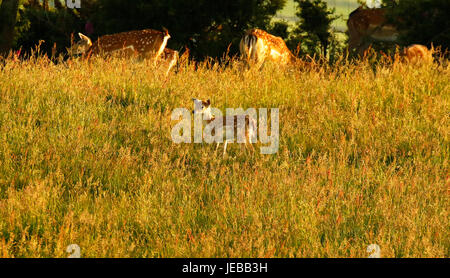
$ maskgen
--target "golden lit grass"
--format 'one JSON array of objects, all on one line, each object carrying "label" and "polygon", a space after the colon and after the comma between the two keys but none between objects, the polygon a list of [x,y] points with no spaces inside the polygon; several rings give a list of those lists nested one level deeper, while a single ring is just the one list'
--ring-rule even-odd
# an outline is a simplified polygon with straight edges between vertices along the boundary
[{"label": "golden lit grass", "polygon": [[[262,72],[240,73],[237,69],[215,66],[208,69],[203,65],[195,72],[191,66],[183,66],[166,79],[146,62],[93,60],[89,63],[78,60],[55,65],[42,58],[23,62],[6,61],[0,72],[0,257],[67,257],[66,247],[73,242],[81,246],[81,257],[367,257],[366,248],[369,244],[379,244],[382,257],[449,257],[449,156],[450,71],[448,67],[371,66],[366,62],[351,64],[343,63],[329,68],[319,67],[310,71],[282,71],[268,65]],[[228,156],[223,158],[212,144],[173,144],[170,139],[171,129],[177,122],[170,120],[172,110],[179,107],[192,108],[192,97],[211,99],[213,106],[220,108],[278,107],[280,111],[280,148],[276,155],[265,155],[244,151],[235,144],[229,145]]]}]

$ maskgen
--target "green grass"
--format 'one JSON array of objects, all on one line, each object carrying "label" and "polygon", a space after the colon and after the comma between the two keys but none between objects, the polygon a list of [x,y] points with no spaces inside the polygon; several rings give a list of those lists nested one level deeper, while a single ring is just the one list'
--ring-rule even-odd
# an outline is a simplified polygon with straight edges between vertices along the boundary
[{"label": "green grass", "polygon": [[[0,257],[67,257],[66,247],[73,243],[80,245],[82,257],[367,257],[366,249],[369,244],[379,244],[382,257],[449,257],[449,224],[448,220],[450,75],[449,66],[420,67],[381,65],[373,67],[366,62],[315,68],[310,71],[295,69],[283,71],[269,65],[261,72],[240,73],[236,68],[215,66],[209,69],[201,65],[196,72],[191,66],[182,66],[177,74],[173,73],[166,79],[147,62],[93,60],[89,62],[75,60],[55,65],[42,58],[23,62],[8,61],[0,70]],[[178,122],[170,120],[172,110],[179,107],[192,108],[192,97],[211,99],[213,105],[223,110],[227,107],[278,107],[280,111],[280,150],[272,156],[243,150],[232,143],[225,158],[209,144],[175,144],[170,140],[171,128]]]}]

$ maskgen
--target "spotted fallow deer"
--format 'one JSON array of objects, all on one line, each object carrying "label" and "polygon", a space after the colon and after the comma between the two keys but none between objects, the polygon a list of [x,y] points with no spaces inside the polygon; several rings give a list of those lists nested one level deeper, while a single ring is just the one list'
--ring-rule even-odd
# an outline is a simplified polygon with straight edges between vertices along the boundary
[{"label": "spotted fallow deer", "polygon": [[414,44],[404,48],[400,55],[401,56],[403,61],[412,64],[432,64],[433,62],[433,55],[434,49],[432,48],[430,49],[423,45],[418,44]]},{"label": "spotted fallow deer", "polygon": [[161,63],[165,70],[165,74],[168,75],[171,69],[177,64],[179,57],[179,52],[169,48],[165,48],[161,56]]},{"label": "spotted fallow deer", "polygon": [[[204,126],[213,122],[214,121],[218,121],[222,123],[223,131],[222,135],[225,135],[227,128],[233,129],[233,134],[238,134],[238,128],[244,128],[244,142],[246,147],[250,146],[251,149],[253,149],[252,143],[256,143],[257,131],[257,122],[254,118],[247,114],[226,116],[216,116],[212,114],[211,107],[211,103],[209,99],[207,101],[203,101],[199,99],[193,98],[192,99],[194,102],[194,107],[193,114],[202,115],[202,125]],[[226,138],[224,144],[224,148],[223,155],[225,156],[228,143],[233,142],[234,138],[232,139]],[[221,143],[217,143],[216,152],[219,145]]]},{"label": "spotted fallow deer", "polygon": [[90,38],[80,33],[79,34],[81,40],[66,51],[71,55],[98,55],[105,56],[113,54],[117,54],[123,57],[130,57],[136,55],[142,58],[151,58],[157,60],[163,53],[170,35],[167,30],[160,31],[149,29],[132,31],[102,36],[98,38],[96,42],[92,43]]},{"label": "spotted fallow deer", "polygon": [[297,58],[290,51],[281,37],[277,37],[259,29],[251,29],[246,32],[240,42],[240,51],[242,59],[245,61],[248,67],[254,67],[260,69],[266,60],[271,60],[281,65],[287,65],[296,62]]},{"label": "spotted fallow deer", "polygon": [[385,15],[386,9],[382,8],[366,9],[362,7],[359,7],[350,14],[347,23],[348,30],[347,33],[349,37],[348,48],[349,52],[354,51],[358,55],[363,56],[365,51],[367,50],[372,42],[394,42],[398,40],[399,33],[395,26],[387,22]]}]

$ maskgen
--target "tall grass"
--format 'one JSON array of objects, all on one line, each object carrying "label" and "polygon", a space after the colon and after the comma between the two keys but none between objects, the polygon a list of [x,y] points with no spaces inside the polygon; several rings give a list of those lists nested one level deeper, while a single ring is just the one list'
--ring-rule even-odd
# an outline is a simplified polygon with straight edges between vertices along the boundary
[{"label": "tall grass", "polygon": [[[187,64],[166,78],[148,62],[117,60],[73,60],[55,65],[43,57],[24,61],[6,60],[0,70],[0,257],[67,257],[66,248],[72,242],[81,246],[81,257],[367,257],[366,248],[369,244],[379,244],[382,257],[449,257],[449,156],[450,70],[448,66],[425,67],[372,65],[366,61],[351,63],[343,62],[332,67],[318,67],[311,70],[280,70],[269,65],[260,72],[242,73],[234,67],[200,65],[197,70]],[[244,150],[235,144],[229,145],[226,158],[210,144],[174,144],[171,140],[171,129],[177,122],[171,120],[172,110],[179,107],[193,108],[192,97],[211,100],[213,106],[219,108],[279,107],[280,111],[280,150],[272,156]]]}]

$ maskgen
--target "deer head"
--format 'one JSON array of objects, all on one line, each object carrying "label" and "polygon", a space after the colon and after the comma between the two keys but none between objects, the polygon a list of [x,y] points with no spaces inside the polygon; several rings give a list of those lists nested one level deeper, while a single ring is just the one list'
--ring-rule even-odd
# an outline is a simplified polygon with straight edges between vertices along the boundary
[{"label": "deer head", "polygon": [[79,41],[75,44],[69,48],[66,48],[69,55],[78,55],[86,53],[88,50],[92,45],[91,39],[85,35],[81,33],[78,33],[79,37],[80,37],[80,41]]}]

